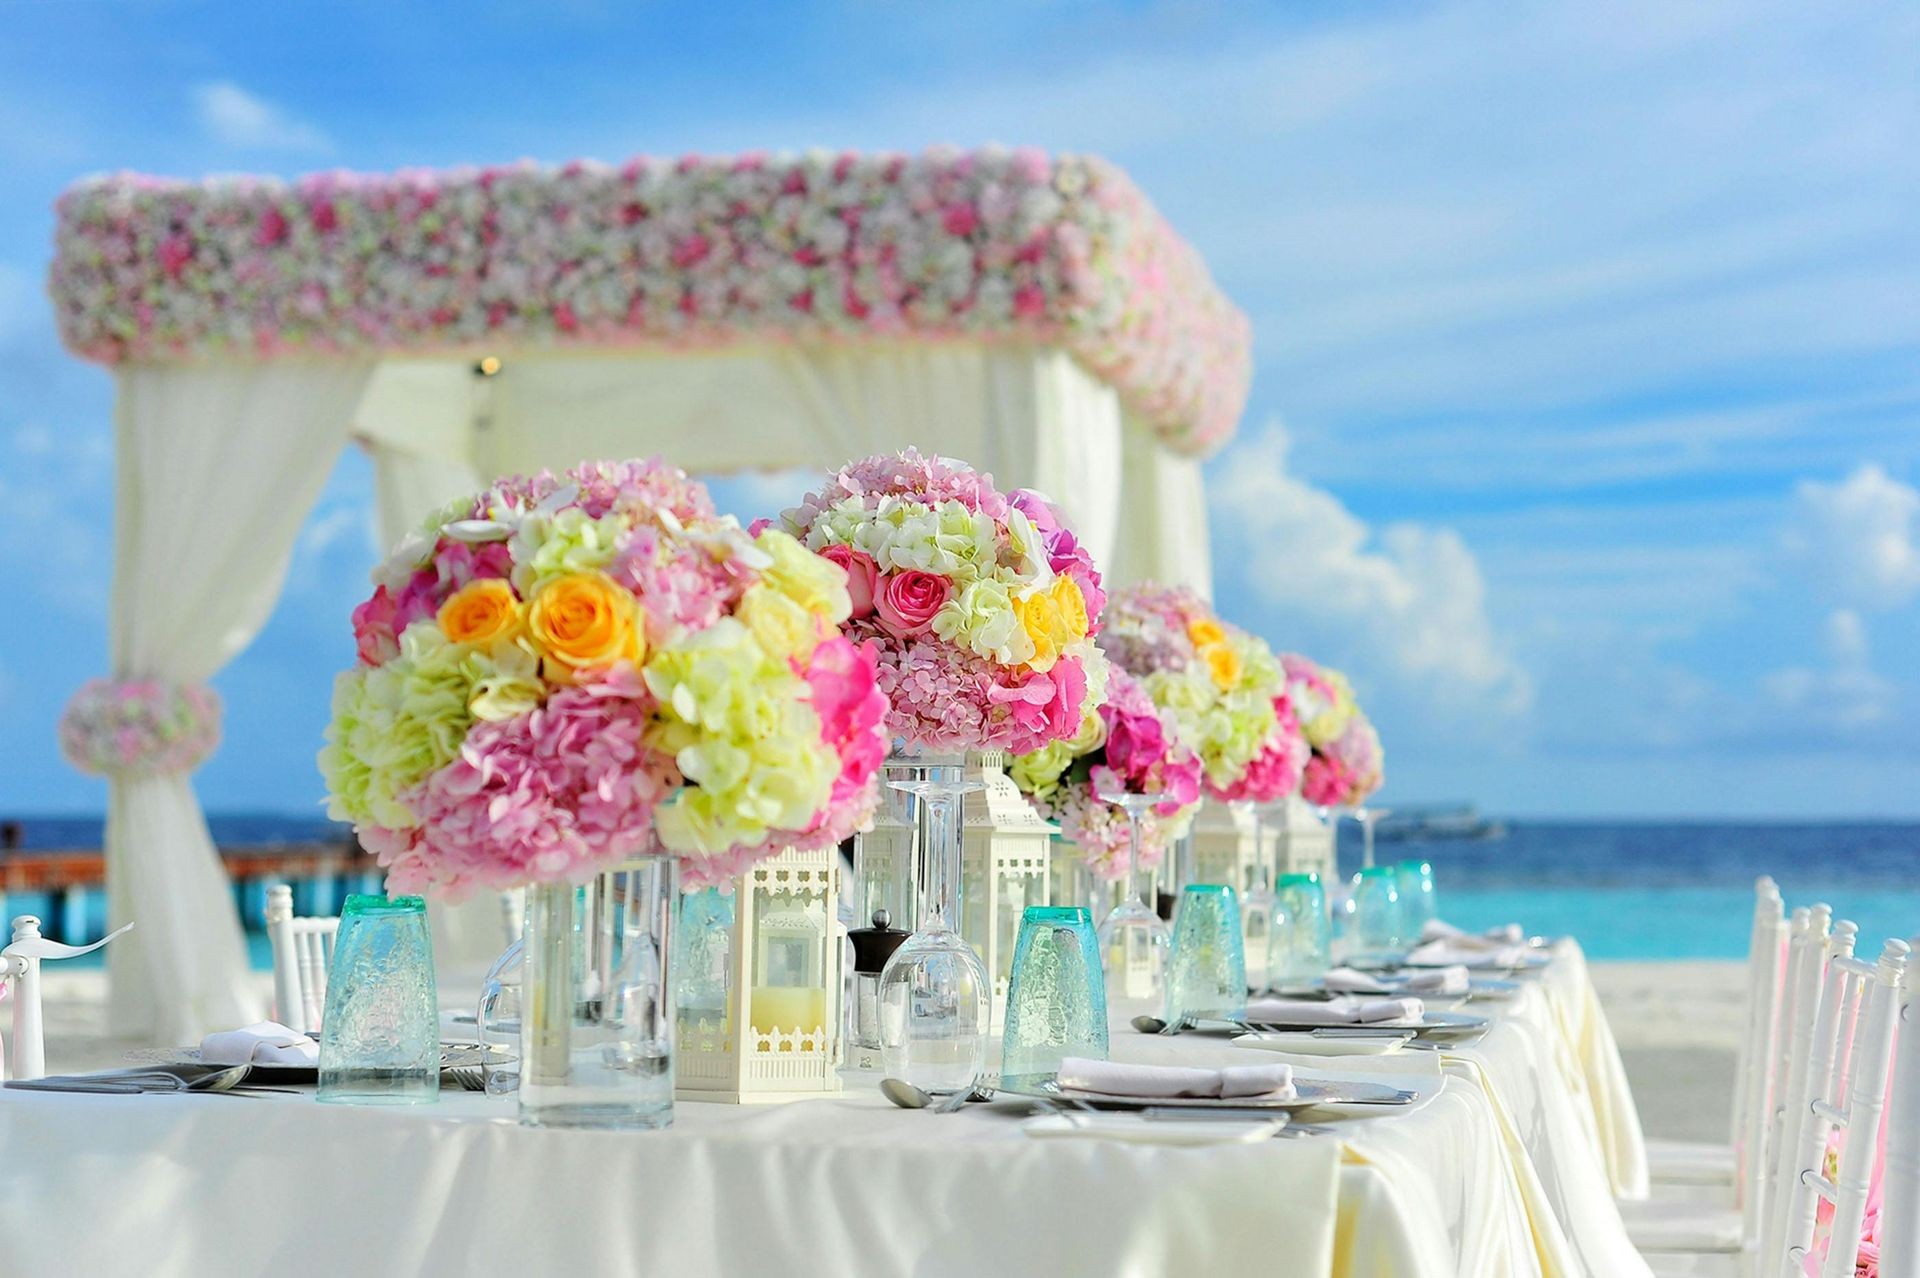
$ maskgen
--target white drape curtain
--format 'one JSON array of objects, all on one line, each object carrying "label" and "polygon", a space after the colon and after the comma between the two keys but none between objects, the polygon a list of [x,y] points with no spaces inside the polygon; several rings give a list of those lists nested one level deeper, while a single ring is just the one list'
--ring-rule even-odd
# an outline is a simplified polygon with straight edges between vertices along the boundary
[{"label": "white drape curtain", "polygon": [[1149,424],[1129,413],[1122,430],[1121,518],[1111,557],[1101,561],[1110,580],[1122,585],[1145,580],[1190,587],[1209,599],[1213,596],[1208,516],[1201,462],[1195,458],[1179,456],[1161,447]]},{"label": "white drape curtain", "polygon": [[[111,652],[115,677],[204,682],[251,641],[273,608],[298,531],[333,466],[371,367],[363,363],[283,361],[259,364],[126,369],[119,374],[117,544],[111,619]],[[196,1042],[204,1032],[257,1020],[261,1009],[247,977],[246,951],[230,889],[187,775],[116,781],[111,786],[105,839],[112,923],[136,921],[135,931],[108,948],[113,1032],[177,1043]]]},{"label": "white drape curtain", "polygon": [[826,466],[909,445],[963,459],[992,474],[1001,488],[1032,487],[1060,503],[1090,549],[1101,561],[1112,548],[1121,513],[1121,409],[1117,393],[1064,352],[1022,345],[904,344],[839,348],[743,347],[706,352],[654,353],[629,352],[509,354],[479,410],[474,460],[483,472],[525,471],[593,458],[663,454],[695,474]]}]

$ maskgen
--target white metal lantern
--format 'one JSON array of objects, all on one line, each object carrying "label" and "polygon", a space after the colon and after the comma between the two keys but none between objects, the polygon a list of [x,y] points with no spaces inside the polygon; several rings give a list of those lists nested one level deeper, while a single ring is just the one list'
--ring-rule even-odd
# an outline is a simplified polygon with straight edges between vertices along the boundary
[{"label": "white metal lantern", "polygon": [[[1243,893],[1253,890],[1257,873],[1254,813],[1249,805],[1229,805],[1207,798],[1195,818],[1193,828],[1193,882],[1226,884]],[[1273,860],[1273,875],[1318,872],[1324,883],[1331,883],[1335,866],[1335,842],[1331,824],[1297,795],[1262,809],[1259,834]]]},{"label": "white metal lantern", "polygon": [[840,864],[837,847],[814,850],[788,849],[734,880],[731,894],[710,890],[685,896],[675,959],[679,1008],[676,1095],[680,1098],[746,1103],[777,1102],[838,1093],[842,1042],[841,1005],[845,933],[837,915]]},{"label": "white metal lantern", "polygon": [[[1051,842],[1058,828],[1045,820],[1006,773],[1004,751],[978,751],[965,754],[965,779],[980,786],[963,797],[960,933],[979,952],[993,985],[991,1032],[1000,1030],[1010,978],[1012,957],[1022,914],[1028,905],[1050,903]],[[864,919],[883,907],[895,921],[919,922],[919,905],[913,886],[914,829],[910,805],[895,791],[886,791],[872,829],[859,837],[859,881],[854,917]],[[929,760],[898,756],[889,760],[882,778],[904,779]]]},{"label": "white metal lantern", "polygon": [[1318,873],[1323,884],[1332,884],[1335,870],[1335,843],[1332,825],[1316,809],[1297,796],[1290,796],[1281,806],[1267,809],[1262,815],[1263,832],[1273,838],[1275,883],[1281,874]]},{"label": "white metal lantern", "polygon": [[[1229,805],[1208,797],[1201,805],[1192,824],[1194,883],[1228,885],[1243,897],[1256,886],[1258,860],[1253,813],[1241,805]],[[1270,825],[1264,833],[1270,849],[1274,835]]]}]

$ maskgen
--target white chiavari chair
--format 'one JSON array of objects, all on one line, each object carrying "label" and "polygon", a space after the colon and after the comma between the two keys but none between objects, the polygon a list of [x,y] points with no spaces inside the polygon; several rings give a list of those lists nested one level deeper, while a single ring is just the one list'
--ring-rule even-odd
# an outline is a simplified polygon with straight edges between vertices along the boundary
[{"label": "white chiavari chair", "polygon": [[[1893,1079],[1889,1094],[1881,1209],[1880,1272],[1883,1278],[1920,1278],[1920,967],[1910,961],[1903,980],[1897,1026]],[[1909,946],[1919,944],[1919,936]]]},{"label": "white chiavari chair", "polygon": [[1831,908],[1817,903],[1809,912],[1806,927],[1795,938],[1800,948],[1790,954],[1782,1024],[1784,1053],[1777,1066],[1780,1091],[1772,1127],[1772,1169],[1765,1187],[1754,1272],[1758,1278],[1772,1278],[1783,1245],[1787,1194],[1797,1171],[1799,1117],[1816,1096],[1809,1077],[1815,1030],[1830,945]]},{"label": "white chiavari chair", "polygon": [[129,922],[99,941],[85,946],[68,945],[45,938],[40,931],[40,918],[26,914],[13,919],[11,941],[0,952],[0,989],[12,1003],[11,1042],[0,1047],[0,1082],[10,1076],[19,1080],[39,1079],[45,1075],[44,1023],[40,965],[46,960],[72,957],[97,950],[133,927]]},{"label": "white chiavari chair", "polygon": [[[1776,1236],[1781,1246],[1760,1269],[1763,1278],[1802,1278],[1813,1237],[1818,1201],[1823,1198],[1834,1204],[1827,1254],[1819,1272],[1823,1278],[1852,1278],[1879,1145],[1901,993],[1909,952],[1906,942],[1888,940],[1876,963],[1837,953],[1830,962],[1818,1028],[1827,1037],[1815,1043],[1807,1072],[1819,1076],[1824,1062],[1827,1079],[1801,1115],[1796,1140],[1795,1171],[1784,1195]],[[1823,1172],[1828,1132],[1842,1132],[1837,1175],[1829,1180]]]},{"label": "white chiavari chair", "polygon": [[[1749,1197],[1745,1170],[1757,1161],[1743,1156],[1760,1138],[1772,1091],[1771,1065],[1776,1048],[1775,1031],[1779,1009],[1779,989],[1787,925],[1778,888],[1771,876],[1757,879],[1747,969],[1746,1013],[1738,1058],[1728,1141],[1723,1143],[1649,1139],[1646,1143],[1650,1178],[1658,1195],[1662,1186],[1685,1185],[1718,1188],[1717,1197],[1742,1205]],[[1715,1189],[1701,1188],[1699,1194],[1712,1195]]]},{"label": "white chiavari chair", "polygon": [[1829,907],[1795,908],[1788,933],[1778,1012],[1769,1016],[1779,930],[1776,923],[1758,930],[1763,940],[1756,955],[1765,971],[1756,975],[1755,1016],[1750,1019],[1754,1080],[1746,1095],[1757,1111],[1748,1116],[1749,1130],[1758,1129],[1758,1139],[1749,1138],[1742,1180],[1744,1200],[1739,1208],[1667,1195],[1619,1205],[1631,1239],[1645,1255],[1683,1266],[1678,1272],[1709,1272],[1694,1262],[1711,1259],[1713,1273],[1747,1272],[1771,1221],[1773,1183],[1779,1168],[1776,1152],[1779,1148],[1780,1110],[1792,1092],[1805,1085],[1803,1067],[1795,1079],[1795,1053],[1809,1050],[1828,941]]},{"label": "white chiavari chair", "polygon": [[325,1005],[328,973],[339,924],[338,918],[296,917],[293,913],[291,887],[278,883],[267,888],[266,924],[273,955],[276,1017],[280,1023],[300,1033],[319,1029]]}]

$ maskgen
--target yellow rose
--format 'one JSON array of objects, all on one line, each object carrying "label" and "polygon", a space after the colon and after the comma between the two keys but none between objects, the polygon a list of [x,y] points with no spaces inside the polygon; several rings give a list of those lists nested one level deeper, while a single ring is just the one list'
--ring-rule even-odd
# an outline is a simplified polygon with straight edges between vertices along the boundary
[{"label": "yellow rose", "polygon": [[1012,601],[1016,616],[1033,645],[1034,655],[1026,664],[1037,673],[1050,670],[1066,647],[1085,636],[1085,606],[1077,587],[1068,581],[1072,593],[1065,596],[1068,607],[1078,601],[1078,624],[1062,603],[1062,592],[1055,588],[1035,592],[1024,598],[1017,598]]},{"label": "yellow rose", "polygon": [[1231,689],[1238,681],[1242,671],[1241,660],[1237,652],[1228,644],[1220,642],[1202,648],[1200,653],[1215,684],[1223,691]]},{"label": "yellow rose", "polygon": [[1212,646],[1223,644],[1226,637],[1223,627],[1218,621],[1210,617],[1199,617],[1190,621],[1187,626],[1187,634],[1198,650],[1204,650]]},{"label": "yellow rose", "polygon": [[579,671],[604,668],[621,661],[641,661],[645,644],[638,604],[630,592],[600,572],[579,572],[554,576],[540,586],[528,604],[526,620],[529,639],[543,658],[545,676],[557,682],[570,682]]},{"label": "yellow rose", "polygon": [[767,652],[775,657],[803,659],[811,655],[823,638],[824,626],[820,618],[808,608],[776,587],[760,583],[748,589],[741,599],[737,615]]},{"label": "yellow rose", "polygon": [[513,634],[521,624],[519,604],[510,585],[503,579],[475,579],[449,597],[439,610],[437,617],[440,627],[452,642],[484,647]]},{"label": "yellow rose", "polygon": [[1057,579],[1052,592],[1054,600],[1060,612],[1066,633],[1070,636],[1068,643],[1079,641],[1087,635],[1090,624],[1084,593],[1075,580],[1071,576],[1062,575]]}]

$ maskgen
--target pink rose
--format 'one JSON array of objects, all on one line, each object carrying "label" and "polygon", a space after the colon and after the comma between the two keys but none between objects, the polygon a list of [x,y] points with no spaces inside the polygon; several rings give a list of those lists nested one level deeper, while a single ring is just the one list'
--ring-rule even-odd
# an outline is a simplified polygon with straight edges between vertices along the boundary
[{"label": "pink rose", "polygon": [[947,601],[952,593],[952,584],[946,577],[921,570],[908,569],[881,575],[874,596],[874,610],[882,626],[897,639],[917,638],[929,630],[934,616]]},{"label": "pink rose", "polygon": [[844,544],[829,545],[817,553],[842,568],[847,574],[849,595],[852,601],[851,619],[858,620],[874,614],[879,574],[878,565],[869,554]]}]

